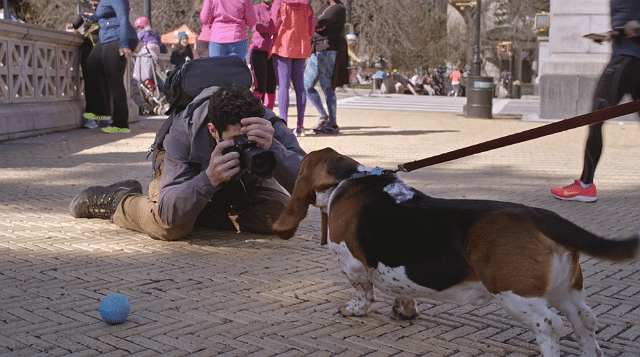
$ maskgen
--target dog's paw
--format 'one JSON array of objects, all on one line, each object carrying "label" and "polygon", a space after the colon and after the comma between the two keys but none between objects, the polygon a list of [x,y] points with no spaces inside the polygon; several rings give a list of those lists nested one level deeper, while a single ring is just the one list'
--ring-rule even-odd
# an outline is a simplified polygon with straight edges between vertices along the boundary
[{"label": "dog's paw", "polygon": [[341,315],[345,317],[354,316],[358,317],[367,315],[368,311],[368,307],[365,307],[361,301],[356,300],[352,300],[348,302],[339,306],[339,311]]},{"label": "dog's paw", "polygon": [[396,319],[409,320],[416,318],[420,315],[417,309],[417,305],[415,300],[413,299],[396,298],[393,305],[392,310],[392,318]]}]

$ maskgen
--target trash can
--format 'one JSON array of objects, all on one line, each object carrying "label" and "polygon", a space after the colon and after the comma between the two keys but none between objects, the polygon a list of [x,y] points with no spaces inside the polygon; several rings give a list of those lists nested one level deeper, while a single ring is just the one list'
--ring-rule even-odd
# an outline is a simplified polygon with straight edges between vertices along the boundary
[{"label": "trash can", "polygon": [[511,88],[511,92],[509,95],[510,98],[516,99],[520,99],[521,97],[521,89],[520,85],[516,84],[512,84]]},{"label": "trash can", "polygon": [[467,102],[465,108],[465,116],[475,118],[492,118],[492,103],[494,88],[493,77],[483,76],[468,76],[467,95]]}]

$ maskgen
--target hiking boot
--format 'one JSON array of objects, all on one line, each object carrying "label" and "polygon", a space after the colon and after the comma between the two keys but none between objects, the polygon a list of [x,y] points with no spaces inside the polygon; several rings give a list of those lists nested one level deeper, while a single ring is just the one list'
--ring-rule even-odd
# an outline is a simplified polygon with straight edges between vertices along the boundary
[{"label": "hiking boot", "polygon": [[108,126],[110,127],[106,127],[102,128],[102,131],[108,134],[127,133],[131,132],[129,128],[121,128],[113,126]]},{"label": "hiking boot", "polygon": [[320,128],[328,122],[328,116],[321,116],[318,121],[315,127],[311,129],[318,129]]},{"label": "hiking boot", "polygon": [[596,188],[595,184],[591,184],[588,188],[583,188],[579,180],[575,180],[573,184],[567,186],[555,188],[551,190],[552,195],[557,198],[563,200],[569,200],[585,202],[593,202],[597,201]]},{"label": "hiking boot", "polygon": [[111,120],[111,116],[109,115],[98,115],[91,113],[85,112],[84,114],[83,112],[83,117],[88,120],[99,120],[97,121],[106,120]]},{"label": "hiking boot", "polygon": [[142,193],[142,188],[138,181],[131,180],[127,180],[108,186],[93,186],[84,190],[72,200],[69,207],[72,215],[76,218],[95,218],[110,219],[113,215],[119,203],[126,195],[134,193]]},{"label": "hiking boot", "polygon": [[325,125],[324,125],[317,129],[313,129],[316,134],[337,134],[340,132],[339,127],[336,125],[338,124],[326,122]]}]

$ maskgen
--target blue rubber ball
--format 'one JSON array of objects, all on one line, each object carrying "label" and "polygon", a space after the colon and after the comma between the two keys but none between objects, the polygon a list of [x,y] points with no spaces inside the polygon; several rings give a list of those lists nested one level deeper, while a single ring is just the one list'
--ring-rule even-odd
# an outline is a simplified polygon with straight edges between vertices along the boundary
[{"label": "blue rubber ball", "polygon": [[127,318],[130,311],[129,303],[125,295],[121,294],[110,294],[102,300],[100,306],[99,310],[102,318],[106,322],[110,324],[119,324],[124,322]]}]

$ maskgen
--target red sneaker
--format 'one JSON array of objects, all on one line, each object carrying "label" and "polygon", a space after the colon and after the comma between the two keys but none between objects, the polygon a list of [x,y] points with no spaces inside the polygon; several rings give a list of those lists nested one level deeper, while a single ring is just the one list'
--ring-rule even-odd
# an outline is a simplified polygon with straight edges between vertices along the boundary
[{"label": "red sneaker", "polygon": [[552,195],[557,198],[563,200],[571,200],[585,202],[593,202],[597,201],[596,188],[595,184],[591,184],[590,188],[583,188],[580,184],[580,180],[575,180],[573,184],[564,187],[560,187],[551,189]]}]

